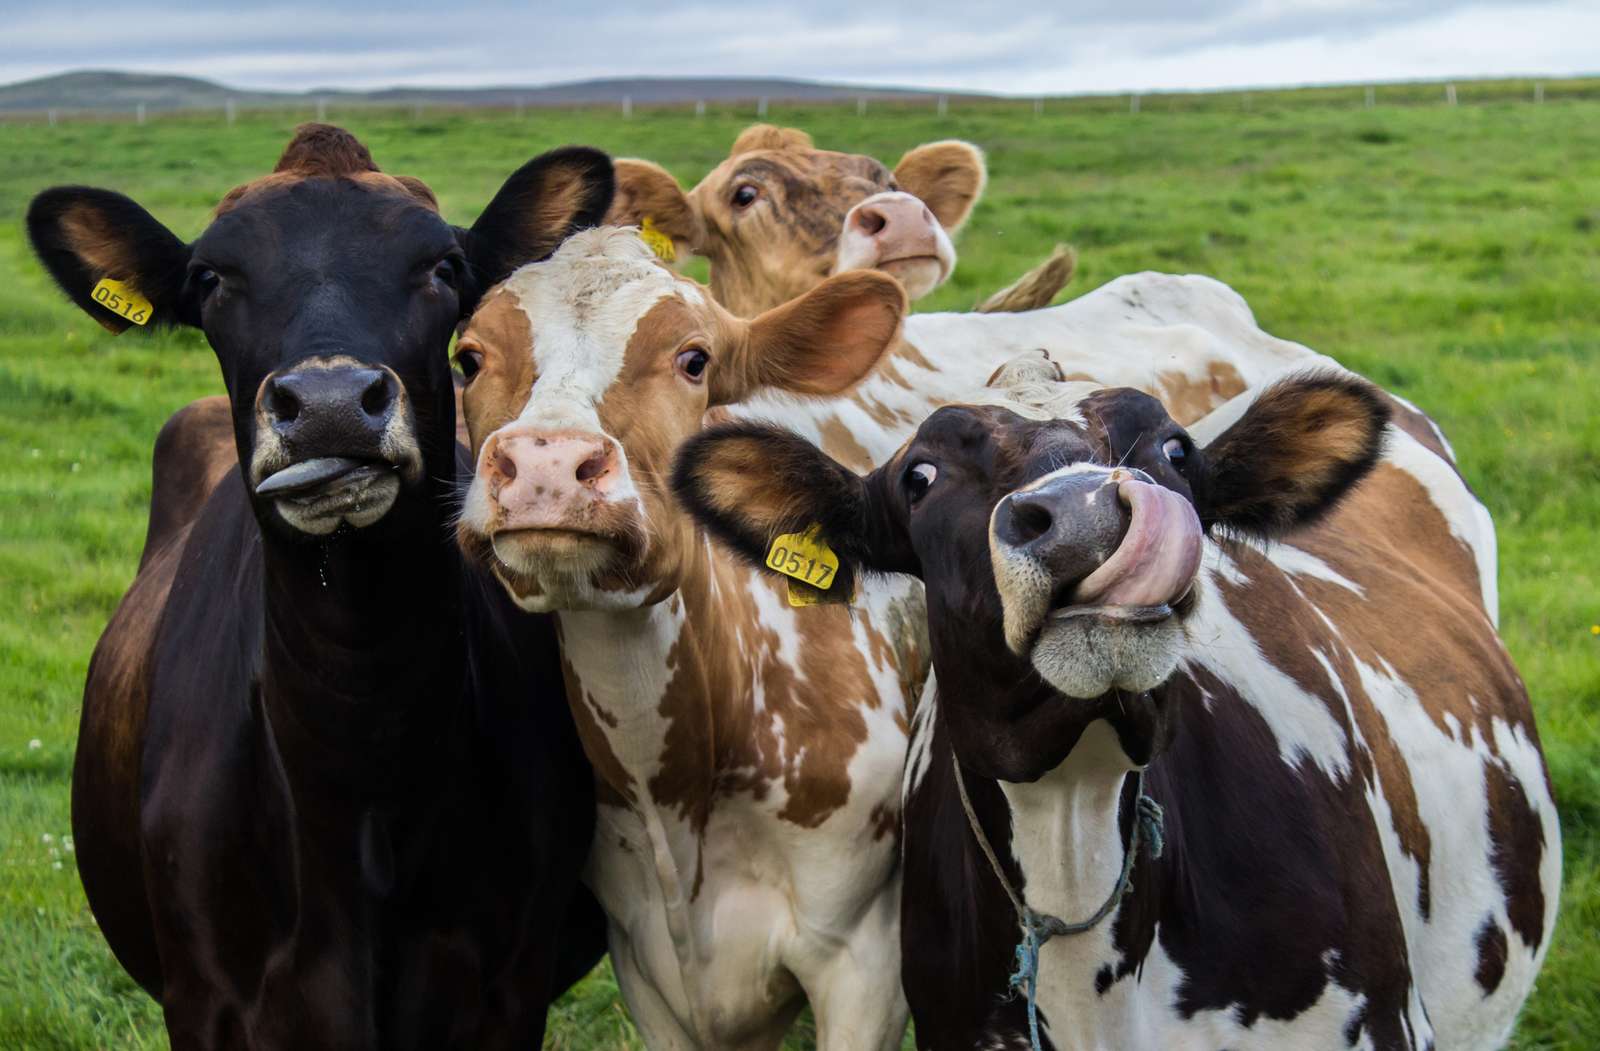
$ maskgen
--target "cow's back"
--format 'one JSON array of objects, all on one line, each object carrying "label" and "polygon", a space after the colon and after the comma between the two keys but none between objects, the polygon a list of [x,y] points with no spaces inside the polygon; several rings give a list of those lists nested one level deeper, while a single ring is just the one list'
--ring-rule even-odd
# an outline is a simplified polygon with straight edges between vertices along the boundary
[{"label": "cow's back", "polygon": [[[1352,825],[1331,861],[1354,868],[1358,842],[1379,844],[1414,979],[1442,1047],[1492,1047],[1507,1035],[1548,946],[1560,880],[1560,831],[1527,691],[1494,627],[1492,615],[1493,531],[1470,492],[1444,459],[1399,428],[1391,428],[1386,454],[1372,474],[1324,520],[1274,545],[1210,545],[1200,608],[1188,630],[1201,644],[1184,671],[1206,701],[1203,712],[1185,712],[1187,731],[1197,719],[1237,722],[1240,740],[1268,735],[1277,752],[1269,774],[1306,780],[1331,798],[1356,789],[1345,801],[1365,800],[1374,839]],[[1180,732],[1175,750],[1192,747],[1197,735]]]}]

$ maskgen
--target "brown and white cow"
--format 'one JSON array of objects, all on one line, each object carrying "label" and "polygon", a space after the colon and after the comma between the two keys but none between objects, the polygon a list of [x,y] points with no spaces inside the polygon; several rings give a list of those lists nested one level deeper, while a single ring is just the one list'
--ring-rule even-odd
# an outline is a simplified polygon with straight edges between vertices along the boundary
[{"label": "brown and white cow", "polygon": [[808,1000],[823,1049],[897,1047],[907,1015],[898,975],[897,804],[912,702],[926,672],[926,645],[915,583],[892,580],[862,591],[852,604],[791,609],[784,588],[713,547],[669,495],[667,475],[679,444],[699,432],[706,410],[766,385],[814,395],[837,394],[869,368],[893,339],[906,304],[899,283],[879,273],[834,276],[794,302],[750,320],[737,319],[696,284],[660,265],[632,230],[605,228],[576,234],[547,261],[522,268],[486,297],[456,345],[477,472],[465,499],[458,534],[469,556],[491,570],[523,609],[557,613],[570,704],[599,780],[600,816],[587,879],[610,917],[612,961],[633,1018],[650,1047],[773,1047]]},{"label": "brown and white cow", "polygon": [[907,152],[892,171],[873,157],[816,149],[809,135],[797,129],[757,124],[740,133],[727,158],[687,193],[662,167],[640,159],[617,161],[617,195],[606,221],[618,225],[645,225],[672,240],[670,255],[697,254],[709,259],[712,296],[738,316],[750,317],[796,298],[830,275],[857,269],[879,269],[900,279],[913,300],[927,294],[948,278],[957,260],[951,239],[968,218],[988,178],[981,150],[969,143],[951,140],[925,144]]},{"label": "brown and white cow", "polygon": [[[1560,832],[1528,696],[1484,606],[1479,557],[1459,529],[1474,502],[1451,466],[1400,426],[1385,426],[1393,402],[1367,384],[1329,369],[1253,391],[1185,432],[1155,400],[1134,391],[1034,383],[1032,405],[947,407],[932,415],[889,463],[862,479],[795,434],[748,422],[712,430],[684,446],[675,486],[700,520],[757,564],[772,536],[816,526],[845,566],[923,579],[937,681],[917,711],[905,790],[902,931],[905,986],[922,1047],[1028,1048],[1027,998],[1012,994],[1021,907],[1072,924],[1110,905],[1103,921],[1044,942],[1036,999],[1043,1046],[1062,1048],[1494,1048],[1505,1042],[1548,946],[1560,883]],[[1135,853],[1139,786],[1164,809],[1164,850]],[[993,845],[1003,884],[981,843]]]}]

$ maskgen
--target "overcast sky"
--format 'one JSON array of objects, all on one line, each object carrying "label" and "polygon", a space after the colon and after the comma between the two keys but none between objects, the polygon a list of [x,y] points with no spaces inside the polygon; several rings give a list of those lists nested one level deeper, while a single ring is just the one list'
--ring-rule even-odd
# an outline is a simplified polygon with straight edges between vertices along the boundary
[{"label": "overcast sky", "polygon": [[112,5],[65,0],[0,0],[6,31],[0,35],[0,83],[86,67],[199,75],[241,87],[279,88],[537,84],[597,77],[643,75],[785,76],[868,84],[928,86],[1022,94],[1239,86],[1600,71],[1600,0],[962,0],[922,0],[912,3],[854,0],[618,0],[550,0],[540,3],[493,0],[258,0],[250,5],[134,0]]}]

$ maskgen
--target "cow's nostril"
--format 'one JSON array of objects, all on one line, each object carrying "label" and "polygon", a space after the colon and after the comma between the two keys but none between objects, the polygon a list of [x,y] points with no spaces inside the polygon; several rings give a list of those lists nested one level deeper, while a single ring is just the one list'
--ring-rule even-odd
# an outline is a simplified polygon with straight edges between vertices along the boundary
[{"label": "cow's nostril", "polygon": [[274,379],[269,385],[267,392],[266,407],[271,417],[278,423],[291,423],[299,416],[302,407],[300,399],[280,380]]},{"label": "cow's nostril", "polygon": [[389,409],[394,400],[390,377],[385,373],[379,372],[361,395],[361,407],[368,416],[376,417],[381,415]]},{"label": "cow's nostril", "polygon": [[1013,529],[1018,546],[1030,543],[1049,532],[1053,524],[1053,515],[1043,504],[1025,500],[1013,500],[1011,506]]},{"label": "cow's nostril", "polygon": [[503,480],[508,482],[514,480],[517,476],[517,469],[515,461],[504,452],[496,449],[493,459],[493,465],[496,472]]},{"label": "cow's nostril", "polygon": [[578,467],[576,473],[577,480],[581,483],[588,483],[597,479],[606,474],[609,469],[609,456],[604,452],[599,452],[585,459]]},{"label": "cow's nostril", "polygon": [[875,235],[882,231],[887,224],[887,219],[883,214],[875,209],[859,209],[856,214],[856,223],[861,230],[870,236]]}]

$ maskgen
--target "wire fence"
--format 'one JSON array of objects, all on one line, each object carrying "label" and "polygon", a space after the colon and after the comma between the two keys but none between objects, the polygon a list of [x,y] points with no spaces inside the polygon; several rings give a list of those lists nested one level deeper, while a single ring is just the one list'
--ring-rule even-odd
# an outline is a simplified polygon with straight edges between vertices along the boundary
[{"label": "wire fence", "polygon": [[158,106],[141,102],[113,107],[64,107],[0,110],[0,123],[59,125],[68,122],[124,122],[144,124],[157,120],[219,121],[231,126],[242,116],[329,120],[331,115],[404,116],[420,121],[446,115],[500,113],[525,118],[543,112],[612,112],[627,120],[656,113],[691,113],[698,118],[731,116],[770,120],[776,107],[792,112],[853,109],[859,118],[930,111],[941,119],[960,115],[963,110],[990,113],[1009,109],[1039,117],[1100,114],[1142,115],[1211,112],[1233,109],[1245,112],[1304,109],[1543,104],[1600,100],[1600,77],[1405,82],[1274,89],[1181,92],[1175,91],[1011,98],[931,93],[925,96],[848,95],[822,100],[761,97],[658,102],[625,95],[614,101],[586,103],[544,103],[530,97],[510,97],[480,104],[415,100],[402,102],[310,97],[293,105],[251,103],[232,98],[204,104]]}]

